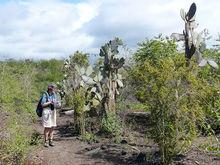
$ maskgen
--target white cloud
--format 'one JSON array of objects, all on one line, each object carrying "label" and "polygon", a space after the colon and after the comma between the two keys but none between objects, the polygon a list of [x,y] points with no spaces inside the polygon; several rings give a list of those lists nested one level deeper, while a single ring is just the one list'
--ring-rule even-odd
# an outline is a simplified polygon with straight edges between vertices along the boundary
[{"label": "white cloud", "polygon": [[93,42],[94,38],[90,36],[83,32],[80,32],[80,29],[89,21],[94,18],[97,14],[98,3],[90,3],[92,2],[74,4],[70,3],[66,3],[56,0],[51,0],[47,1],[41,0],[36,1],[13,1],[0,5],[0,24],[3,26],[0,26],[0,53],[3,55],[7,55],[13,58],[52,58],[68,56],[69,54],[78,49],[87,48]]},{"label": "white cloud", "polygon": [[98,15],[87,27],[87,31],[90,35],[95,36],[99,44],[103,42],[103,40],[107,40],[111,38],[116,35],[122,37],[129,45],[134,46],[138,42],[142,40],[147,37],[151,38],[161,33],[169,35],[173,32],[182,32],[184,28],[184,23],[181,18],[179,13],[181,8],[184,8],[187,12],[191,4],[191,3],[195,1],[197,5],[197,20],[199,23],[198,32],[207,27],[212,35],[216,36],[220,28],[220,24],[216,21],[220,16],[220,11],[216,8],[220,5],[220,1],[216,0],[209,2],[202,0],[187,0],[183,1],[175,0],[139,0],[135,1],[131,0],[105,0],[103,2]]},{"label": "white cloud", "polygon": [[[175,0],[99,0],[83,0],[73,3],[61,0],[13,0],[0,4],[0,58],[4,55],[15,58],[51,58],[66,57],[77,49],[93,53],[98,53],[99,47],[104,43],[116,36],[121,37],[129,47],[134,47],[139,42],[143,40],[147,37],[150,38],[161,33],[169,35],[173,32],[182,32],[184,24],[180,17],[179,11],[182,7],[187,11],[193,0],[187,0],[183,1]],[[220,1],[214,0],[208,2],[205,0],[194,0],[197,5],[197,20],[200,24],[198,30],[208,28],[215,38],[220,28],[218,21],[220,14],[218,7],[220,5]]]}]

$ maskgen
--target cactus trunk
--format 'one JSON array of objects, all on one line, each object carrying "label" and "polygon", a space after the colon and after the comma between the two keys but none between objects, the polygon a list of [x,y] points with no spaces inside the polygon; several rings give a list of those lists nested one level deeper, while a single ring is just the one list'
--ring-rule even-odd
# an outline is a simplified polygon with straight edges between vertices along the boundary
[{"label": "cactus trunk", "polygon": [[80,135],[84,135],[86,131],[85,130],[85,119],[84,114],[83,114],[79,116],[77,116],[76,112],[74,115],[74,126],[75,132],[79,133]]},{"label": "cactus trunk", "polygon": [[112,74],[110,77],[109,86],[108,101],[108,110],[107,114],[109,114],[109,112],[112,113],[112,112],[114,113],[116,109],[115,100],[116,102],[115,94],[116,96],[116,82],[111,80]]}]

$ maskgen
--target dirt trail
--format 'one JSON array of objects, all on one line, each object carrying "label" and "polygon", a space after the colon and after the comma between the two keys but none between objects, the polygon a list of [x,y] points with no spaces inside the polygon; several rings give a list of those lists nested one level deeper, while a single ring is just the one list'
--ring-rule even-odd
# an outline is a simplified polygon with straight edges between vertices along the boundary
[{"label": "dirt trail", "polygon": [[[101,165],[105,164],[106,165],[110,165],[115,164],[96,157],[95,158],[90,155],[86,150],[89,145],[83,142],[82,142],[72,135],[70,128],[67,126],[71,123],[72,117],[67,117],[63,116],[65,117],[58,117],[58,126],[55,132],[55,136],[54,139],[56,146],[47,148],[40,146],[35,152],[30,154],[28,158],[27,165]],[[43,137],[43,128],[40,124],[40,122],[38,122],[38,123],[34,125],[34,129],[39,132]]]},{"label": "dirt trail", "polygon": [[[142,153],[147,153],[147,155],[154,153],[157,154],[157,147],[153,144],[148,142],[142,141],[141,140],[141,134],[138,134],[138,139],[133,139],[132,143],[128,143],[124,145],[119,145],[117,144],[104,142],[90,145],[81,141],[75,136],[73,134],[74,130],[71,126],[71,122],[73,122],[73,117],[68,117],[64,116],[62,117],[58,117],[58,126],[55,132],[55,139],[54,139],[56,146],[47,148],[43,147],[43,144],[32,153],[28,157],[26,165],[129,165],[153,165],[152,161],[148,162],[144,162],[145,157]],[[199,164],[204,165],[220,165],[220,158],[210,153],[205,152],[194,147],[185,155],[176,158],[173,164],[180,165],[178,164],[189,165]],[[43,128],[39,122],[33,126],[36,131],[40,133],[43,138]],[[204,140],[206,140],[206,137],[200,137]],[[135,132],[130,132],[131,134]],[[155,158],[157,157],[155,154]]]}]

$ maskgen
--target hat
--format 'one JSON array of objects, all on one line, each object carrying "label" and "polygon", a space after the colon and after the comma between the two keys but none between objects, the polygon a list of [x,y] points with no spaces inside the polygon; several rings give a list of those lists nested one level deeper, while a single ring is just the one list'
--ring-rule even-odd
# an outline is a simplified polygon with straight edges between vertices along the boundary
[{"label": "hat", "polygon": [[54,84],[49,84],[48,87],[48,89],[53,89],[57,86]]}]

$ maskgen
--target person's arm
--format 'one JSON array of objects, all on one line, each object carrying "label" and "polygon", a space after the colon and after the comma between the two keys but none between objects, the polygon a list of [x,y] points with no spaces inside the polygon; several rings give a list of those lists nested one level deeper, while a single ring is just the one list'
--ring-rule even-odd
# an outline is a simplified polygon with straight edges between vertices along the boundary
[{"label": "person's arm", "polygon": [[47,102],[43,104],[42,105],[43,108],[47,107],[51,104],[53,103],[50,101]]},{"label": "person's arm", "polygon": [[55,95],[54,93],[54,99],[56,100],[55,105],[56,108],[60,108],[61,107],[61,103],[59,98],[56,93]]},{"label": "person's arm", "polygon": [[47,102],[47,97],[45,93],[44,92],[43,97],[41,103],[41,104],[43,108],[48,107],[51,103],[52,105],[52,102],[48,100]]}]

